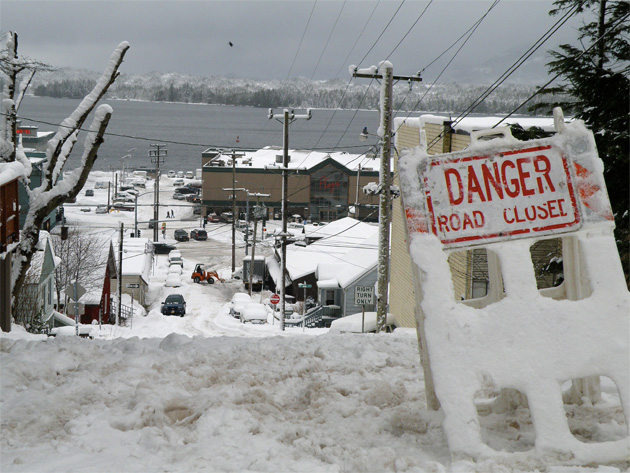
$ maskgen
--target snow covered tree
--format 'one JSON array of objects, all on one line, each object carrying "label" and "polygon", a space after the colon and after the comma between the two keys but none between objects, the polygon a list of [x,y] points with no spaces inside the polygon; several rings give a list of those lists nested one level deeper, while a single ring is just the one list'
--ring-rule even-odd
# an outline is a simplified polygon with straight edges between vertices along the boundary
[{"label": "snow covered tree", "polygon": [[[29,207],[25,222],[20,234],[20,242],[15,250],[11,277],[13,304],[23,285],[30,263],[38,242],[41,225],[48,214],[68,199],[76,197],[82,188],[95,161],[112,113],[112,108],[107,105],[96,106],[100,100],[119,75],[118,70],[129,47],[127,42],[120,43],[111,56],[106,69],[91,92],[86,96],[72,113],[62,122],[53,138],[48,142],[45,161],[42,170],[42,184],[33,190],[29,188],[29,177],[31,173],[31,166],[17,138],[17,109],[24,92],[18,84],[18,75],[24,71],[34,71],[34,62],[18,56],[17,33],[9,32],[6,37],[5,46],[0,54],[0,60],[6,80],[3,92],[0,140],[0,163],[20,162],[24,168],[22,180],[29,199]],[[65,172],[63,181],[58,180],[77,141],[84,124],[94,110],[94,115],[84,142],[84,149],[78,166],[70,172]]]},{"label": "snow covered tree", "polygon": [[563,13],[576,7],[578,13],[587,12],[587,20],[579,29],[578,39],[580,47],[566,44],[560,46],[560,50],[551,52],[553,59],[548,65],[551,72],[559,75],[563,82],[558,86],[547,91],[566,94],[566,101],[546,105],[559,106],[583,120],[594,132],[599,154],[605,165],[604,173],[615,219],[618,247],[626,273],[626,279],[630,284],[630,262],[629,195],[628,190],[630,130],[629,118],[630,104],[630,3],[623,0],[557,0],[552,15]]}]

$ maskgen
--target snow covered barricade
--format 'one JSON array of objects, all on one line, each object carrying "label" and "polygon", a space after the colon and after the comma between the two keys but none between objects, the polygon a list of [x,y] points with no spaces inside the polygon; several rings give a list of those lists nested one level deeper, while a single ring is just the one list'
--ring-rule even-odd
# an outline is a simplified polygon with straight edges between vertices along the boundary
[{"label": "snow covered barricade", "polygon": [[[603,376],[611,378],[618,390],[627,428],[630,423],[630,301],[614,239],[612,216],[603,177],[603,169],[592,134],[580,121],[565,125],[560,109],[554,111],[557,134],[548,138],[524,142],[514,139],[507,129],[500,138],[482,142],[478,133],[467,150],[451,154],[428,156],[421,146],[401,156],[401,180],[416,293],[421,295],[416,312],[424,356],[425,377],[431,380],[444,414],[444,427],[452,454],[479,457],[501,454],[483,442],[474,396],[481,388],[484,379],[490,378],[501,390],[517,390],[526,397],[535,430],[535,449],[528,454],[554,462],[569,464],[603,463],[628,460],[630,454],[628,434],[624,439],[595,443],[582,443],[570,432],[563,404],[562,384],[571,380]],[[454,250],[474,247],[487,250],[490,285],[488,300],[474,307],[455,299],[448,255]],[[537,240],[554,237],[563,238],[564,279],[562,297],[545,297],[537,287],[529,248]]]}]

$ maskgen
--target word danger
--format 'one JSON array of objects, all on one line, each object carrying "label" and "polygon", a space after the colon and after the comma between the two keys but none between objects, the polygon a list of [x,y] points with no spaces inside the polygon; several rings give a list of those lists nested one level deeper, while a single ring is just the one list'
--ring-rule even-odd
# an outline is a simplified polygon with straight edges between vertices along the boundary
[{"label": "word danger", "polygon": [[551,233],[579,223],[579,217],[567,162],[558,150],[548,146],[539,148],[498,153],[491,156],[472,156],[462,158],[432,161],[424,175],[426,198],[432,221],[432,231],[445,243],[467,242],[477,239],[504,239],[512,235],[535,232]]}]

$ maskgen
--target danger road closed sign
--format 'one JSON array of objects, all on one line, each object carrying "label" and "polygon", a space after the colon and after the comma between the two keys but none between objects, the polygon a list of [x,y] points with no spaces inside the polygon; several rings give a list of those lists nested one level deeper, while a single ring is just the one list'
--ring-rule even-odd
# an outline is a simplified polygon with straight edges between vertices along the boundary
[{"label": "danger road closed sign", "polygon": [[442,156],[429,161],[421,176],[426,199],[430,229],[445,244],[456,246],[474,244],[476,240],[501,240],[533,234],[549,234],[577,229],[580,224],[580,211],[577,203],[568,160],[557,146],[549,145],[538,147],[504,151],[482,156],[460,154],[456,157]]}]

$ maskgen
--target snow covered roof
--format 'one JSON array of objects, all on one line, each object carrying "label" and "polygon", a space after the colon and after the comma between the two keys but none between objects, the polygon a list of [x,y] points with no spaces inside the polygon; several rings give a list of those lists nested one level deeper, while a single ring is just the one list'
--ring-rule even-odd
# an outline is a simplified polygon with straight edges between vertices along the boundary
[{"label": "snow covered roof", "polygon": [[123,238],[122,276],[140,276],[144,281],[148,283],[152,264],[152,255],[150,251],[151,243],[149,239],[145,238]]},{"label": "snow covered roof", "polygon": [[[321,164],[328,159],[331,159],[340,165],[355,170],[361,162],[362,154],[351,154],[344,151],[338,152],[329,152],[293,149],[289,151],[290,160],[288,164],[288,168],[298,170],[296,171],[311,169]],[[245,151],[242,157],[237,158],[236,167],[241,168],[264,169],[272,169],[276,168],[281,169],[283,166],[282,160],[278,163],[276,157],[283,154],[282,148],[273,146],[268,146],[261,149],[253,151]],[[224,166],[231,166],[231,159],[229,155],[219,154],[209,162],[204,165],[205,169],[215,167],[216,163],[223,162]],[[374,171],[378,171],[378,164],[374,164]],[[361,167],[362,171],[369,171],[368,167]],[[209,153],[211,150],[207,150],[203,153]]]},{"label": "snow covered roof", "polygon": [[[491,128],[505,118],[500,116],[480,116],[470,117],[464,118],[453,126],[453,129],[463,131],[469,134],[475,131]],[[518,124],[527,129],[533,127],[538,127],[546,131],[555,131],[553,117],[518,117],[512,116],[503,122],[504,125],[511,124]],[[418,117],[404,119],[400,118],[395,119],[395,125],[397,129],[403,121],[410,124],[416,123],[423,127],[427,123],[442,125],[445,120],[451,119],[450,117],[430,114],[424,114]]]},{"label": "snow covered roof", "polygon": [[26,169],[21,163],[17,162],[10,162],[6,163],[0,163],[0,186],[4,185],[18,178],[22,177],[26,177]]},{"label": "snow covered roof", "polygon": [[[287,270],[292,281],[310,274],[323,272],[325,268],[335,268],[330,271],[326,271],[326,276],[318,279],[334,279],[341,287],[373,268],[376,264],[378,251],[378,226],[347,217],[316,228],[312,233],[324,234],[323,238],[307,246],[288,245],[287,250]],[[275,275],[270,271],[271,277]]]}]

